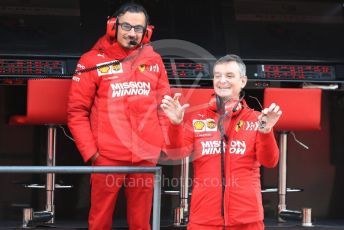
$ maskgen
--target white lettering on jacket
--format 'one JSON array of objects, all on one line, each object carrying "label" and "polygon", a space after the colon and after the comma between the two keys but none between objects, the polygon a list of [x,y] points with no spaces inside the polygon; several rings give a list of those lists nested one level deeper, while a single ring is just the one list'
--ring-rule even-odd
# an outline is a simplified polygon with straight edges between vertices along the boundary
[{"label": "white lettering on jacket", "polygon": [[[217,141],[201,141],[202,147],[202,155],[208,155],[217,154],[221,154],[221,141],[215,140]],[[225,148],[225,142],[224,144],[224,150]]]},{"label": "white lettering on jacket", "polygon": [[251,131],[255,131],[257,130],[259,125],[258,122],[250,121],[246,121],[245,131],[246,130]]},{"label": "white lettering on jacket", "polygon": [[[79,72],[85,69],[85,66],[80,63],[78,63],[77,66],[76,73],[79,75],[81,75],[81,72]],[[74,78],[74,76],[72,80],[76,80]],[[80,81],[80,78],[79,79]]]},{"label": "white lettering on jacket", "polygon": [[158,64],[154,64],[156,65],[150,65],[149,67],[149,71],[152,72],[159,72],[160,71],[159,68]]},{"label": "white lettering on jacket", "polygon": [[112,93],[112,97],[120,97],[128,95],[145,95],[145,96],[149,95],[150,91],[150,83],[148,82],[139,82],[129,81],[131,82],[114,83],[110,84],[111,87],[113,91]]},{"label": "white lettering on jacket", "polygon": [[232,154],[239,154],[244,155],[246,151],[246,142],[244,141],[236,141],[232,140],[230,144],[229,153]]},{"label": "white lettering on jacket", "polygon": [[79,82],[80,81],[80,77],[74,76],[72,78],[73,81]]}]

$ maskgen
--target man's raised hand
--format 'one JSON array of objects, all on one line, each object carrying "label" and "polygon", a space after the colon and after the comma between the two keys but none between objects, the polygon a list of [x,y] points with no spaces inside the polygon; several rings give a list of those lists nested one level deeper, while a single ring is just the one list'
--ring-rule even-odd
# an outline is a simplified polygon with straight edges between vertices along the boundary
[{"label": "man's raised hand", "polygon": [[172,124],[178,125],[178,124],[182,123],[185,111],[190,105],[188,104],[181,105],[179,101],[180,96],[181,98],[181,93],[176,93],[173,98],[167,95],[165,95],[160,106],[167,116]]}]

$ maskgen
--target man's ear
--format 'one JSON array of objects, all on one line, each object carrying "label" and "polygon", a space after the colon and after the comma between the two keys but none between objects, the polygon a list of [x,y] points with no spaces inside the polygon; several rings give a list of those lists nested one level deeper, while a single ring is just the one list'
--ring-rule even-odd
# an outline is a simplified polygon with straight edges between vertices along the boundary
[{"label": "man's ear", "polygon": [[244,88],[246,86],[248,78],[247,80],[247,76],[243,76],[242,78],[241,76],[241,81],[242,83],[241,88]]}]

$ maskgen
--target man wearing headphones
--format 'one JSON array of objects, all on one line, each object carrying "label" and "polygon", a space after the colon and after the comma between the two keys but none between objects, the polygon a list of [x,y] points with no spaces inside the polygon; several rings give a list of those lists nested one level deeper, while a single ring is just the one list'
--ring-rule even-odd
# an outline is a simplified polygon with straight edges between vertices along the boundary
[{"label": "man wearing headphones", "polygon": [[192,115],[189,121],[183,121],[184,111],[189,105],[180,105],[178,98],[182,95],[176,94],[173,99],[168,95],[163,98],[161,106],[172,124],[169,129],[168,133],[170,144],[167,148],[169,157],[176,159],[187,156],[192,153],[194,174],[188,230],[220,230],[224,229],[237,230],[264,230],[263,213],[260,180],[260,166],[273,167],[278,163],[279,152],[272,129],[282,113],[278,105],[272,104],[260,113],[248,107],[242,95],[242,90],[247,83],[246,68],[241,58],[235,55],[226,55],[215,63],[213,71],[214,76],[213,83],[215,95],[209,102],[209,107]]},{"label": "man wearing headphones", "polygon": [[[153,27],[149,25],[147,12],[142,6],[134,3],[124,4],[108,21],[106,35],[99,39],[95,46],[88,52],[82,55],[78,63],[76,73],[73,77],[68,104],[68,125],[78,148],[85,162],[90,162],[95,166],[155,166],[161,151],[165,144],[163,132],[169,124],[168,120],[159,106],[163,96],[171,93],[164,65],[161,58],[148,43],[152,34]],[[89,229],[106,230],[111,229],[113,212],[120,187],[124,186],[127,204],[127,219],[130,229],[150,229],[150,216],[152,203],[153,183],[153,174],[91,174],[91,206],[89,214]]]}]

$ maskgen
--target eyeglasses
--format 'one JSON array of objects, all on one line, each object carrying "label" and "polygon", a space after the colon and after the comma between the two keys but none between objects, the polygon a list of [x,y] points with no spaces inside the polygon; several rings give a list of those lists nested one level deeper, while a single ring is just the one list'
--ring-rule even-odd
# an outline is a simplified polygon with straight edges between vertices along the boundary
[{"label": "eyeglasses", "polygon": [[143,33],[143,32],[145,28],[144,26],[139,25],[133,26],[128,23],[124,22],[126,23],[118,23],[124,31],[131,31],[132,28],[134,28],[134,31],[137,33]]}]

